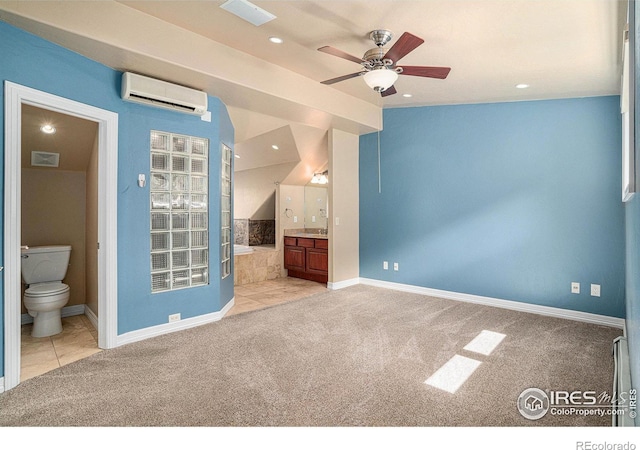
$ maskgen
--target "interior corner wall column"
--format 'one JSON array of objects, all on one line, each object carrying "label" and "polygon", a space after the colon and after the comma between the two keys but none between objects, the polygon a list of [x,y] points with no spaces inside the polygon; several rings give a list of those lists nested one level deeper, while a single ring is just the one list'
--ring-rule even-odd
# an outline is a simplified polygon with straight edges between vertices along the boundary
[{"label": "interior corner wall column", "polygon": [[330,129],[328,135],[329,187],[329,282],[334,283],[350,280],[359,277],[359,139],[358,135],[335,129]]}]

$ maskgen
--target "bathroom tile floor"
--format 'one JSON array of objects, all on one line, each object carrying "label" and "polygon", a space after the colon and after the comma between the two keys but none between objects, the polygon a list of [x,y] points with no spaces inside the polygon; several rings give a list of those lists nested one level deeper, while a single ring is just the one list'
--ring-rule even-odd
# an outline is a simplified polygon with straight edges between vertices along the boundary
[{"label": "bathroom tile floor", "polygon": [[60,334],[54,336],[42,338],[35,338],[31,336],[32,324],[26,324],[21,326],[21,370],[20,374],[21,382],[25,380],[86,357],[101,351],[97,345],[98,334],[93,325],[84,314],[62,318],[63,330]]},{"label": "bathroom tile floor", "polygon": [[226,316],[251,311],[286,302],[300,299],[321,292],[327,291],[327,285],[311,281],[290,277],[276,279],[237,286],[234,287],[235,297],[235,303],[233,307]]},{"label": "bathroom tile floor", "polygon": [[[21,382],[59,367],[84,358],[101,351],[97,344],[98,336],[97,331],[87,317],[83,315],[63,317],[63,332],[57,335],[44,338],[33,338],[31,334],[32,324],[26,324],[21,327]],[[277,279],[253,283],[239,286],[235,286],[235,303],[233,308],[228,312],[227,316],[259,309],[303,298],[327,290],[326,285],[302,279],[286,277]]]}]

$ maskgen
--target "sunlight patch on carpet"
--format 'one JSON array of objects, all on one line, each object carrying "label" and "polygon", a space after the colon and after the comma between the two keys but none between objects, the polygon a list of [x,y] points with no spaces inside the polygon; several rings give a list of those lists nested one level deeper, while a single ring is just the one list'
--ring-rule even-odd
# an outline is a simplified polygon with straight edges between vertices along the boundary
[{"label": "sunlight patch on carpet", "polygon": [[507,335],[487,330],[484,330],[463,348],[466,350],[488,356],[493,352],[493,351]]},{"label": "sunlight patch on carpet", "polygon": [[450,393],[455,393],[481,364],[482,362],[458,355],[454,355],[453,357],[424,382],[426,384],[432,386]]}]

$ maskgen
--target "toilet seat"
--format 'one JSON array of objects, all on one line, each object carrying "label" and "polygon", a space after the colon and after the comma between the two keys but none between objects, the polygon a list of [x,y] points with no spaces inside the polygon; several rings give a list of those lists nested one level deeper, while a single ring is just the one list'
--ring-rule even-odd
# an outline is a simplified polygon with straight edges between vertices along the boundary
[{"label": "toilet seat", "polygon": [[32,285],[25,291],[25,296],[28,296],[32,298],[45,297],[62,294],[70,290],[69,286],[63,283],[59,282],[50,282],[48,283],[40,283]]}]

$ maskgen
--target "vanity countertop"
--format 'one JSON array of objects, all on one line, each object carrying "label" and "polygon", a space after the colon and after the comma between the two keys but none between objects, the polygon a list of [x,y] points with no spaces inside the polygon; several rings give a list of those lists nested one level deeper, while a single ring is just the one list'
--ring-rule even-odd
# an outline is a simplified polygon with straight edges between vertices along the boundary
[{"label": "vanity countertop", "polygon": [[297,232],[295,233],[288,233],[284,235],[287,237],[299,237],[304,238],[323,239],[328,239],[328,236],[325,234],[311,233]]},{"label": "vanity countertop", "polygon": [[325,233],[320,233],[318,229],[286,229],[284,233],[284,237],[296,237],[316,239],[328,239],[328,235]]}]

